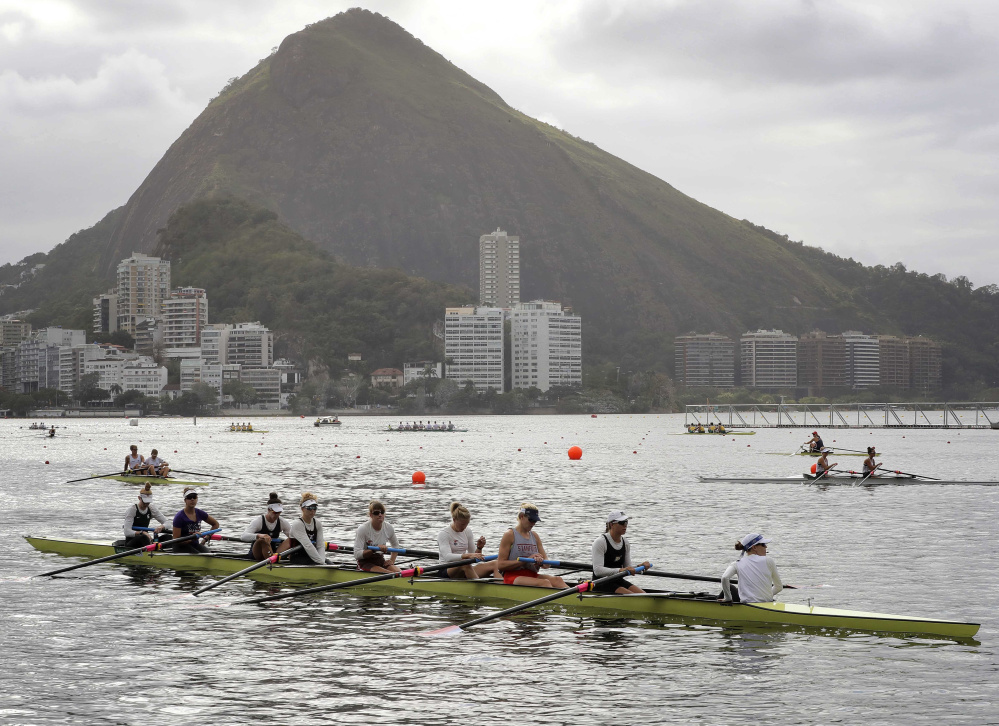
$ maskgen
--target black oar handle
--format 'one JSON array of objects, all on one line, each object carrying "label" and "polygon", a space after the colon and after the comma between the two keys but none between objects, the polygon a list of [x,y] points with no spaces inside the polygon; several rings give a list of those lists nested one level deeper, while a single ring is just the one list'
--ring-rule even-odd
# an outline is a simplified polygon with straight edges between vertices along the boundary
[{"label": "black oar handle", "polygon": [[240,571],[199,589],[191,594],[195,596],[219,586],[248,573],[256,570],[268,565],[272,565],[278,562],[284,556],[300,551],[304,549],[302,544],[279,553],[276,553]]},{"label": "black oar handle", "polygon": [[186,541],[201,537],[213,535],[221,530],[219,528],[202,533],[197,533],[159,543],[153,543],[134,549],[67,567],[37,575],[34,577],[41,577],[50,576],[109,561],[144,552],[150,552],[158,550]]}]

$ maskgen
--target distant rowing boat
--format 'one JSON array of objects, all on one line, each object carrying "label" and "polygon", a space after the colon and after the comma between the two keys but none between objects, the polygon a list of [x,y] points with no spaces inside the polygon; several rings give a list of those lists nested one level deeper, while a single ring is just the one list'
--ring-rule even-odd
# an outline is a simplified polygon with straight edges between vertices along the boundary
[{"label": "distant rowing boat", "polygon": [[326,417],[321,417],[316,420],[313,425],[316,427],[327,426],[338,426],[343,424],[337,417]]},{"label": "distant rowing boat", "polygon": [[[715,597],[692,593],[651,592],[625,595],[587,593],[555,601],[547,609],[581,615],[722,623],[762,627],[789,626],[938,636],[970,640],[977,632],[980,624],[947,620],[817,607],[788,603],[731,604],[717,601]],[[370,595],[414,594],[452,599],[493,600],[522,603],[535,599],[546,591],[529,587],[502,584],[488,579],[472,581],[417,577],[412,579],[396,578],[357,587],[356,591]],[[121,558],[118,563],[162,567],[178,570],[199,571],[221,576],[233,574],[247,567],[249,561],[244,557],[214,554],[203,555],[158,552]],[[370,573],[334,566],[275,565],[258,569],[246,576],[266,583],[325,584],[367,578]],[[116,553],[114,547],[106,542],[26,536],[25,540],[39,551],[92,559]]]},{"label": "distant rowing boat", "polygon": [[673,432],[669,435],[719,435],[723,436],[736,435],[754,435],[758,432],[752,431],[725,431],[721,432],[713,431],[687,431],[683,432]]},{"label": "distant rowing boat", "polygon": [[164,485],[169,484],[191,486],[207,486],[208,482],[178,480],[172,477],[165,478],[156,476],[144,475],[128,475],[121,474],[107,476],[91,475],[95,478],[108,479],[125,483],[134,484],[142,484],[149,483],[153,485]]},{"label": "distant rowing boat", "polygon": [[[846,456],[861,457],[866,457],[867,453],[857,452],[850,452],[839,450],[832,450],[827,452],[826,452],[829,456],[840,457]],[[823,452],[817,450],[816,452],[804,450],[797,452],[797,455],[802,456],[820,457]]]},{"label": "distant rowing boat", "polygon": [[251,429],[224,429],[223,432],[240,433],[267,433],[269,430]]},{"label": "distant rowing boat", "polygon": [[763,483],[802,483],[824,485],[850,484],[858,484],[864,479],[864,486],[888,485],[892,484],[963,485],[999,486],[999,481],[975,481],[937,480],[908,476],[900,476],[896,475],[864,478],[862,473],[855,474],[827,476],[819,478],[809,474],[781,477],[699,477],[700,482]]},{"label": "distant rowing boat", "polygon": [[389,426],[386,430],[390,432],[410,432],[433,433],[443,433],[466,432],[469,430],[456,428],[448,429],[438,429],[420,428],[416,429],[396,428]]}]

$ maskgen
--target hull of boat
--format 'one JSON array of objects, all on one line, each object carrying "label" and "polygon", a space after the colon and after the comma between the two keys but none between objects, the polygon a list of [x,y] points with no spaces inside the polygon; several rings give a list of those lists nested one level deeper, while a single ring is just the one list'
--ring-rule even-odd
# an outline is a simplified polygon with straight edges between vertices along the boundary
[{"label": "hull of boat", "polygon": [[468,429],[435,430],[429,429],[408,430],[406,429],[389,428],[385,431],[396,433],[404,432],[405,433],[453,433],[468,432]]},{"label": "hull of boat", "polygon": [[823,485],[857,485],[863,481],[863,486],[894,485],[910,485],[914,484],[931,485],[962,485],[985,486],[999,486],[999,481],[961,481],[931,480],[908,477],[869,477],[865,481],[863,475],[849,477],[825,477],[818,479],[808,476],[771,477],[767,478],[739,477],[699,477],[700,482],[711,483],[723,482],[738,483],[801,483]]},{"label": "hull of boat", "polygon": [[752,431],[736,431],[714,432],[691,432],[677,432],[673,435],[710,435],[727,436],[750,435],[754,435],[758,432]]},{"label": "hull of boat", "polygon": [[[834,458],[843,457],[865,457],[868,455],[864,453],[842,452],[833,451],[828,453],[829,456]],[[800,456],[821,457],[822,452],[801,451],[796,454]]]},{"label": "hull of boat", "polygon": [[179,480],[171,477],[165,479],[160,477],[133,475],[116,475],[99,477],[96,475],[92,475],[96,478],[107,479],[132,484],[142,484],[149,483],[152,485],[165,485],[170,484],[174,485],[195,486],[208,486],[208,482],[191,481]]},{"label": "hull of boat", "polygon": [[[587,594],[564,597],[547,605],[545,609],[580,615],[612,617],[637,617],[656,620],[698,621],[752,626],[797,626],[811,628],[856,630],[905,634],[930,635],[961,639],[973,638],[980,626],[974,623],[815,607],[788,603],[728,604],[687,594],[669,593],[652,593],[628,595]],[[411,580],[398,578],[360,586],[352,591],[378,595],[401,594],[523,603],[537,598],[544,593],[536,588],[507,585],[492,581],[445,580],[428,577]],[[247,567],[251,561],[237,556],[157,553],[125,557],[117,561],[122,564],[153,566],[189,571],[198,571],[221,576],[233,574]],[[344,582],[370,577],[370,573],[334,566],[306,566],[281,565],[261,568],[249,574],[250,578],[266,583],[321,584]],[[39,551],[92,559],[114,554],[114,548],[106,542],[30,537],[25,539]]]},{"label": "hull of boat", "polygon": [[253,430],[224,430],[224,432],[233,433],[267,433],[269,430],[263,430],[255,429]]}]

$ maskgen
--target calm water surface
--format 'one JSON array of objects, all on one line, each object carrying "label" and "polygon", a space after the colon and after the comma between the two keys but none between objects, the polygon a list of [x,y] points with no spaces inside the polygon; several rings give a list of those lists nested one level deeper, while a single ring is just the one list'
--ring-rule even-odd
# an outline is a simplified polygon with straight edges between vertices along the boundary
[{"label": "calm water surface", "polygon": [[[795,484],[698,484],[697,475],[789,475],[802,472],[812,461],[788,455],[808,436],[804,430],[762,430],[754,437],[677,436],[683,416],[475,417],[454,420],[467,434],[385,433],[386,419],[346,418],[341,428],[315,429],[309,419],[258,419],[267,434],[228,434],[221,420],[144,420],[135,428],[120,420],[68,422],[54,441],[23,429],[24,422],[0,420],[0,635],[5,681],[0,698],[1,724],[317,724],[702,723],[999,723],[999,580],[996,576],[999,487],[942,486],[818,487]],[[32,550],[22,534],[114,539],[138,487],[99,480],[66,485],[66,480],[116,470],[134,441],[145,455],[153,446],[178,469],[198,472],[227,470],[232,478],[204,488],[199,504],[237,535],[274,490],[293,504],[304,489],[317,493],[328,540],[349,543],[371,497],[382,499],[404,545],[431,550],[454,498],[470,506],[474,533],[486,535],[491,552],[525,500],[540,506],[538,530],[552,556],[584,561],[608,511],[622,507],[630,516],[633,553],[662,569],[718,576],[733,557],[732,543],[748,531],[761,530],[776,540],[772,548],[786,582],[823,587],[781,593],[784,601],[982,622],[977,642],[590,619],[538,612],[486,624],[453,638],[424,638],[418,633],[489,613],[496,605],[351,595],[349,590],[258,607],[210,607],[268,589],[250,581],[236,581],[205,594],[194,607],[184,595],[212,580],[200,575],[117,565],[99,565],[52,579],[21,579],[71,562]],[[997,431],[839,431],[826,433],[826,443],[857,449],[876,443],[888,467],[954,479],[997,479]],[[180,487],[158,487],[155,500],[165,513],[182,507]],[[647,586],[689,589],[692,583],[648,579]],[[569,462],[565,452],[573,443],[585,449],[582,461]],[[410,483],[415,470],[427,472],[426,487]],[[841,468],[856,468],[862,459],[840,459]]]}]

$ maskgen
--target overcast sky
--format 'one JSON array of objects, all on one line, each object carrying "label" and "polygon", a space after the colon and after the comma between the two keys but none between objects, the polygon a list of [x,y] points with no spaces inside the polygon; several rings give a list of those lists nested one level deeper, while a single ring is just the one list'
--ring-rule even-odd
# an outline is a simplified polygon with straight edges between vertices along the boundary
[{"label": "overcast sky", "polygon": [[[588,140],[724,212],[868,264],[904,262],[909,269],[969,277],[975,285],[999,283],[999,124],[999,3],[987,0],[872,2],[773,0],[588,0],[557,2],[400,1],[359,3],[392,19],[521,110]],[[170,145],[231,77],[242,75],[290,33],[356,4],[291,0],[0,0],[0,264],[51,248],[125,202]]]}]

